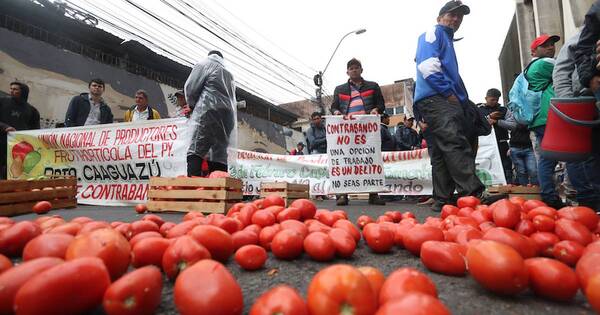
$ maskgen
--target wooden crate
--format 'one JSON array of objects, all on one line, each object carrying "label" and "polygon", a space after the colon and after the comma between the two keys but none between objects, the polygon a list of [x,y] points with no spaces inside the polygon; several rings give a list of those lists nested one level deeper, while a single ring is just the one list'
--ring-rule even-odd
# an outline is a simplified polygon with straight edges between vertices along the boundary
[{"label": "wooden crate", "polygon": [[501,185],[497,186],[492,186],[487,189],[490,194],[497,194],[501,193],[508,194],[510,198],[517,196],[529,200],[533,199],[537,200],[541,200],[540,191],[539,186],[530,186],[532,187],[524,186],[518,186]]},{"label": "wooden crate", "polygon": [[[185,177],[177,178],[172,178],[152,177],[150,180],[150,188],[148,192],[148,199],[147,206],[149,211],[158,212],[172,211],[181,212],[197,211],[205,213],[224,213],[236,203],[241,201],[243,197],[242,190],[242,181],[234,178],[189,178]],[[170,186],[169,190],[166,189]]]},{"label": "wooden crate", "polygon": [[263,198],[271,194],[276,194],[284,198],[286,202],[286,205],[288,205],[292,202],[297,199],[310,199],[309,190],[309,185],[305,184],[294,184],[286,182],[263,182],[261,184],[260,197]]},{"label": "wooden crate", "polygon": [[0,215],[5,216],[10,216],[24,214],[32,212],[32,208],[37,202],[45,200],[52,204],[52,209],[73,208],[77,206],[77,201],[76,197],[77,191],[77,179],[74,177],[53,177],[48,179],[32,180],[4,180],[0,181]]}]

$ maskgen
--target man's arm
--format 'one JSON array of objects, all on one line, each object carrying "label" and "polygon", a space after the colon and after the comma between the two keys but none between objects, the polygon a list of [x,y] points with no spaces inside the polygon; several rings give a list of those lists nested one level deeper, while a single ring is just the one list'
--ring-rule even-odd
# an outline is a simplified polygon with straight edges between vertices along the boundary
[{"label": "man's arm", "polygon": [[497,120],[497,123],[499,127],[509,130],[513,131],[517,129],[517,123],[512,113],[508,108],[504,118],[504,119]]},{"label": "man's arm", "polygon": [[333,115],[338,115],[342,114],[340,109],[339,98],[339,91],[337,86],[334,90],[333,97],[333,99],[330,110]]},{"label": "man's arm", "polygon": [[419,37],[416,60],[417,64],[418,74],[416,75],[421,75],[430,86],[441,95],[447,98],[454,95],[453,82],[444,74],[440,60],[441,52],[441,34],[435,30],[432,30],[427,33]]},{"label": "man's arm", "polygon": [[589,87],[591,79],[596,73],[594,58],[595,45],[600,36],[600,22],[598,17],[600,10],[600,1],[596,1],[585,16],[584,26],[581,32],[581,34],[575,50],[575,59],[580,82],[585,87]]},{"label": "man's arm", "polygon": [[69,103],[65,118],[65,127],[70,127],[74,126],[77,114],[78,108],[76,100],[79,96],[74,96]]},{"label": "man's arm", "polygon": [[31,131],[32,130],[40,129],[40,116],[39,112],[36,108],[32,107],[33,111],[33,113],[28,123],[28,127]]},{"label": "man's arm", "polygon": [[553,77],[553,84],[556,97],[566,98],[570,97],[574,97],[574,93],[579,91],[573,91],[573,83],[572,79],[575,69],[574,47],[579,39],[579,33],[568,40],[561,49],[556,59],[552,77]]},{"label": "man's arm", "polygon": [[198,101],[205,84],[207,77],[205,66],[206,64],[203,62],[195,65],[185,83],[184,88],[184,92],[187,104],[191,107],[195,107]]},{"label": "man's arm", "polygon": [[379,114],[383,114],[385,111],[385,101],[380,87],[376,82],[375,92],[375,96],[374,94],[376,108]]}]

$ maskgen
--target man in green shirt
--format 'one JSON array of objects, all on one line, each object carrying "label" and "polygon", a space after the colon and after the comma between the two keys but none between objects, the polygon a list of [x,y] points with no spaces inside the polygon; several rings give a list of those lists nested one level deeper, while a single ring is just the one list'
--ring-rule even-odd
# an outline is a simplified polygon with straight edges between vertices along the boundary
[{"label": "man in green shirt", "polygon": [[[538,145],[541,145],[545,130],[550,102],[551,98],[555,97],[555,94],[552,82],[552,75],[555,63],[554,57],[556,52],[555,43],[560,40],[560,36],[543,34],[535,39],[530,46],[533,59],[525,75],[525,77],[529,83],[530,90],[537,91],[543,91],[540,102],[539,112],[529,126],[529,129],[534,132]],[[540,184],[542,201],[550,206],[558,209],[565,206],[557,193],[553,179],[554,169],[557,162],[540,156],[538,160],[538,177]]]}]

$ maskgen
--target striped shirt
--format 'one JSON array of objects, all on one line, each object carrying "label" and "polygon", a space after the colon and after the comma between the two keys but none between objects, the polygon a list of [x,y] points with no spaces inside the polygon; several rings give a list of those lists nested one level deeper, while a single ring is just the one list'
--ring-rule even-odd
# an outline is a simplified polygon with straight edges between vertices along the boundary
[{"label": "striped shirt", "polygon": [[351,92],[348,113],[348,114],[357,115],[361,115],[366,114],[366,113],[363,100],[360,92],[357,87],[353,84],[352,83],[350,84]]}]

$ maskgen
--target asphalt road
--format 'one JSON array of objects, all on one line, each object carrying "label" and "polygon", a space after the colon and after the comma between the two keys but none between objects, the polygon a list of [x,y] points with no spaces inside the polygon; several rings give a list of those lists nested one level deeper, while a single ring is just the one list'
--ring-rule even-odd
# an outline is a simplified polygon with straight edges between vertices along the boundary
[{"label": "asphalt road", "polygon": [[[481,314],[492,315],[499,314],[595,314],[580,292],[571,303],[558,303],[538,298],[528,291],[516,297],[503,297],[487,292],[470,277],[451,277],[428,272],[418,258],[403,249],[396,248],[391,253],[383,255],[372,253],[362,239],[352,259],[345,260],[340,259],[327,263],[321,263],[310,260],[305,254],[301,259],[290,261],[282,261],[275,259],[270,253],[264,269],[253,272],[244,271],[231,259],[226,265],[242,287],[244,297],[245,313],[247,313],[255,299],[270,288],[280,284],[286,284],[296,288],[304,297],[311,279],[321,269],[331,264],[340,263],[358,266],[372,266],[381,270],[386,276],[400,267],[412,267],[428,274],[437,286],[439,297],[454,314]],[[420,206],[407,202],[390,202],[385,206],[371,206],[365,201],[353,201],[347,207],[336,207],[334,201],[317,201],[317,208],[342,209],[347,212],[351,221],[355,222],[358,216],[366,214],[374,218],[389,210],[412,211],[421,222],[427,217],[437,215],[426,206]],[[99,220],[132,222],[144,216],[136,213],[132,207],[79,206],[75,209],[53,211],[49,214],[58,214],[67,220],[79,216],[86,216]],[[163,290],[163,300],[157,312],[162,315],[178,314],[173,301],[172,292],[173,284],[165,278]],[[180,222],[183,214],[167,213],[160,215],[167,221]],[[27,220],[35,218],[33,214],[12,217],[17,220]],[[99,309],[92,314],[103,314],[103,310]],[[269,273],[274,269],[278,272]]]}]

